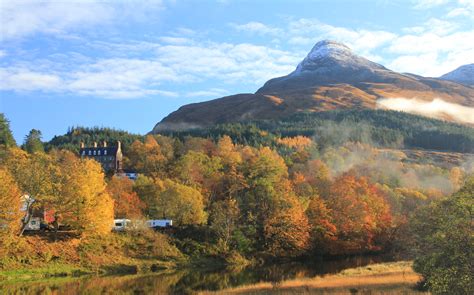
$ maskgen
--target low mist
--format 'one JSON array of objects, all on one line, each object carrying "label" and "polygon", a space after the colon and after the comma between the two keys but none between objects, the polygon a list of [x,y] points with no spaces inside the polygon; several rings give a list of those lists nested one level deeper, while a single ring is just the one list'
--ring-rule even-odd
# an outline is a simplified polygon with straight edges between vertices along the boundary
[{"label": "low mist", "polygon": [[451,119],[461,123],[474,124],[474,108],[460,105],[458,104],[447,102],[439,98],[437,98],[432,101],[428,101],[420,100],[415,98],[411,99],[405,98],[385,98],[377,101],[378,108],[383,108],[417,114],[438,119]]}]

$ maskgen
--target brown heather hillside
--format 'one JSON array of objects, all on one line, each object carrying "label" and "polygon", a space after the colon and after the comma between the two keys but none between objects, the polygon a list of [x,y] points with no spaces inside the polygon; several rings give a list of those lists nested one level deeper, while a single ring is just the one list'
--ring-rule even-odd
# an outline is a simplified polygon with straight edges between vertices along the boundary
[{"label": "brown heather hillside", "polygon": [[[398,98],[415,99],[428,102],[438,98],[449,103],[467,107],[474,107],[474,88],[453,82],[434,78],[427,78],[410,74],[400,74],[352,53],[345,45],[330,41],[322,41],[317,43],[305,59],[300,63],[295,71],[286,76],[270,80],[254,94],[238,94],[204,102],[185,105],[169,115],[154,127],[152,133],[167,130],[179,130],[197,127],[203,127],[219,123],[228,123],[259,119],[275,119],[282,118],[295,113],[304,111],[317,112],[338,109],[346,109],[363,108],[374,109],[379,107],[377,100],[383,98]],[[445,115],[443,119],[456,121],[453,115]]]}]

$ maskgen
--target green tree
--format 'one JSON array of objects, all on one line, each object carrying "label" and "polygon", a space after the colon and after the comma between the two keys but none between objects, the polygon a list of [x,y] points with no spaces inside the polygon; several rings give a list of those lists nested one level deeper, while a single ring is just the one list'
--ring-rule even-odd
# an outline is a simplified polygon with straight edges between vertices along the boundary
[{"label": "green tree", "polygon": [[474,294],[474,282],[473,278],[474,262],[474,186],[474,177],[471,177],[461,189],[450,197],[438,201],[427,207],[420,209],[411,220],[412,229],[415,240],[414,248],[416,257],[413,269],[423,275],[427,287],[435,294]]},{"label": "green tree", "polygon": [[11,147],[16,146],[16,143],[13,137],[8,120],[3,113],[0,113],[0,146]]},{"label": "green tree", "polygon": [[238,225],[239,211],[238,205],[236,201],[231,199],[225,199],[227,200],[218,201],[213,204],[211,208],[210,221],[210,227],[217,237],[220,248],[226,253],[229,249],[229,245],[233,237],[233,234]]},{"label": "green tree", "polygon": [[41,131],[33,128],[25,138],[24,144],[24,148],[27,152],[32,154],[38,152],[43,152],[44,150],[44,146],[42,140],[42,136]]}]

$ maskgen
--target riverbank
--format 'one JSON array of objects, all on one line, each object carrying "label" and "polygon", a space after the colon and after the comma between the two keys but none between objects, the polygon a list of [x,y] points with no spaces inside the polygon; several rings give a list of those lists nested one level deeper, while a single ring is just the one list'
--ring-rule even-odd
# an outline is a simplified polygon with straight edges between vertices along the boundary
[{"label": "riverbank", "polygon": [[17,238],[0,248],[0,281],[25,281],[64,277],[78,277],[90,275],[114,275],[148,273],[175,268],[179,265],[188,263],[187,257],[171,244],[168,237],[162,234],[148,231],[128,234],[113,233],[105,237],[90,237],[81,239],[69,236],[60,236],[58,240],[53,240],[47,235],[34,235]]},{"label": "riverbank", "polygon": [[351,294],[371,292],[383,292],[383,294],[398,294],[402,293],[417,294],[430,294],[415,290],[417,283],[421,280],[421,276],[413,271],[411,261],[402,261],[399,262],[374,264],[362,267],[347,269],[339,273],[311,278],[294,279],[275,283],[265,282],[212,292],[201,292],[200,295],[221,294]]}]

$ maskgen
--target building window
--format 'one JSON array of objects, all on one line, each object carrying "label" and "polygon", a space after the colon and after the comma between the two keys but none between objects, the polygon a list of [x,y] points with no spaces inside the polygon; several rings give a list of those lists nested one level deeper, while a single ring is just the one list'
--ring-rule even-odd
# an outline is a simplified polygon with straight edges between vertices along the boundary
[{"label": "building window", "polygon": [[92,153],[93,152],[89,150],[88,155],[90,156]]},{"label": "building window", "polygon": [[104,150],[104,155],[107,155],[107,150]]},{"label": "building window", "polygon": [[85,151],[82,151],[82,155],[84,156],[85,155]]},{"label": "building window", "polygon": [[94,149],[93,154],[96,155],[96,150],[95,151]]},{"label": "building window", "polygon": [[101,155],[101,151],[99,149],[98,153],[99,157]]}]

